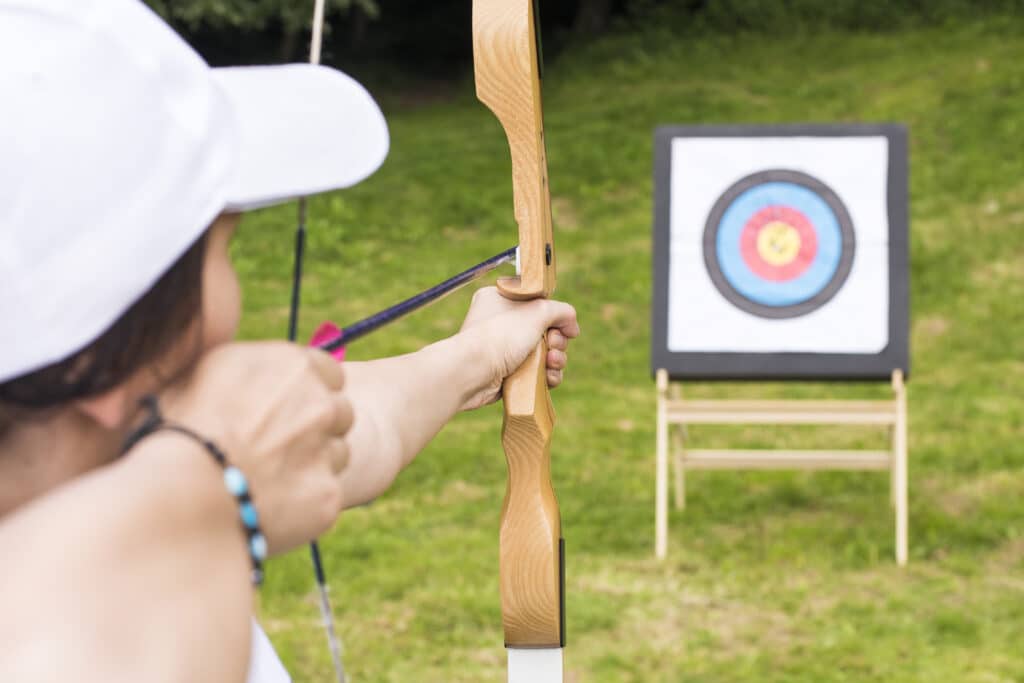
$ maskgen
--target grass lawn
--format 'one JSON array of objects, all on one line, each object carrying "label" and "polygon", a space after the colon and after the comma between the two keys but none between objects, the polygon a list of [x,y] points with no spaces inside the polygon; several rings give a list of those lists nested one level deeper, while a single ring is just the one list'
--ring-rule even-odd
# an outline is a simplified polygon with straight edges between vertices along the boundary
[{"label": "grass lawn", "polygon": [[[559,295],[578,306],[585,335],[573,348],[567,384],[554,395],[558,414],[553,465],[567,545],[568,681],[915,681],[1024,682],[1024,115],[1024,20],[978,22],[879,34],[750,35],[686,38],[662,27],[606,40],[548,64],[545,107],[560,271]],[[649,335],[652,129],[660,123],[901,121],[911,132],[912,375],[910,382],[911,561],[905,570],[895,568],[887,476],[873,473],[697,473],[689,476],[688,510],[673,514],[669,560],[653,559],[654,387],[649,372]],[[504,681],[498,589],[497,526],[505,482],[498,406],[458,417],[374,505],[345,514],[322,545],[352,681]],[[498,123],[474,98],[469,80],[412,97],[381,94],[394,137],[391,155],[381,172],[356,189],[312,200],[302,328],[307,335],[324,318],[345,322],[364,316],[515,243],[509,161]],[[294,206],[252,214],[234,245],[247,297],[243,337],[280,338],[286,322]],[[261,618],[297,681],[327,681],[332,676],[305,551],[270,562]],[[406,352],[455,331],[468,301],[467,291],[352,347],[354,359]],[[724,431],[710,427],[692,434],[704,445],[884,446],[885,434],[834,429]],[[690,396],[885,396],[882,385],[732,385],[695,386]]]}]

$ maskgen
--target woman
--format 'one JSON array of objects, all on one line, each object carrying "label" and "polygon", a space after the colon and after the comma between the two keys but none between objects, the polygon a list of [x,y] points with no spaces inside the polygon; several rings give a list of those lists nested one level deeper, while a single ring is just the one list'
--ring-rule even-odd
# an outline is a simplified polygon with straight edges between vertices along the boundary
[{"label": "woman", "polygon": [[512,304],[488,288],[478,293],[460,333],[407,356],[341,366],[324,353],[284,343],[234,343],[241,297],[227,249],[244,210],[356,183],[377,168],[387,150],[387,133],[380,111],[361,87],[335,70],[305,66],[212,70],[177,36],[137,0],[0,0],[0,82],[6,99],[0,110],[0,321],[0,558],[0,681],[243,681],[250,666],[252,587],[264,557],[302,545],[328,529],[342,509],[376,498],[454,413],[495,401],[502,381],[548,331],[548,385],[560,384],[568,340],[580,333],[572,307],[554,301]]}]

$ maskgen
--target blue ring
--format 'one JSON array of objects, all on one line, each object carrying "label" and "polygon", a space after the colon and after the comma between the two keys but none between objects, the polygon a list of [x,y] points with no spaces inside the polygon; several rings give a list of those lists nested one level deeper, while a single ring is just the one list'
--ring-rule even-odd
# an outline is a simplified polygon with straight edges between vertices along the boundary
[{"label": "blue ring", "polygon": [[[751,300],[767,306],[789,306],[809,300],[824,288],[832,279],[839,266],[842,252],[842,235],[838,220],[832,208],[817,194],[808,188],[789,182],[768,182],[749,189],[738,196],[726,209],[719,226],[716,243],[717,257],[723,276],[738,293]],[[744,227],[751,217],[762,209],[772,205],[789,207],[804,213],[816,234],[818,245],[814,258],[808,268],[797,277],[786,281],[773,281],[764,278],[750,269],[743,257],[741,249],[741,238]]]}]

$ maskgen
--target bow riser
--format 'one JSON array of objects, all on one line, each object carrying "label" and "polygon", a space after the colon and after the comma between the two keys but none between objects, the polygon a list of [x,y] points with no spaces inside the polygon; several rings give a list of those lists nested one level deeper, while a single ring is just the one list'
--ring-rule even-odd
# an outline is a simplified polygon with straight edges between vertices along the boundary
[{"label": "bow riser", "polygon": [[[502,384],[505,415],[502,437],[509,473],[500,531],[500,581],[505,642],[510,651],[523,652],[531,648],[558,650],[564,641],[562,572],[564,566],[558,505],[551,481],[550,442],[555,419],[547,385],[546,344],[542,338],[526,362]],[[555,290],[556,274],[540,85],[541,66],[538,49],[535,8],[531,0],[473,0],[473,21],[475,73],[478,98],[497,116],[508,138],[512,164],[514,212],[519,229],[520,276],[498,280],[499,291],[509,299],[524,300],[547,297]],[[553,673],[552,679],[561,680],[560,665]]]}]

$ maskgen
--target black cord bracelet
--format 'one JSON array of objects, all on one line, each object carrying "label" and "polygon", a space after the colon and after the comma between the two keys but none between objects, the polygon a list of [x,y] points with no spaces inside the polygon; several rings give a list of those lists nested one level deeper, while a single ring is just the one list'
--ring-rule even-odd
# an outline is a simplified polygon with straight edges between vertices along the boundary
[{"label": "black cord bracelet", "polygon": [[121,453],[126,453],[144,438],[158,431],[172,431],[190,438],[199,443],[223,469],[223,478],[225,486],[238,503],[241,523],[247,537],[247,545],[252,565],[251,581],[258,587],[263,581],[263,563],[267,555],[267,542],[259,525],[259,517],[251,497],[247,479],[241,471],[229,463],[224,452],[212,441],[204,437],[185,426],[165,420],[160,412],[157,399],[153,396],[147,396],[140,402],[147,412],[144,422],[127,437]]}]

